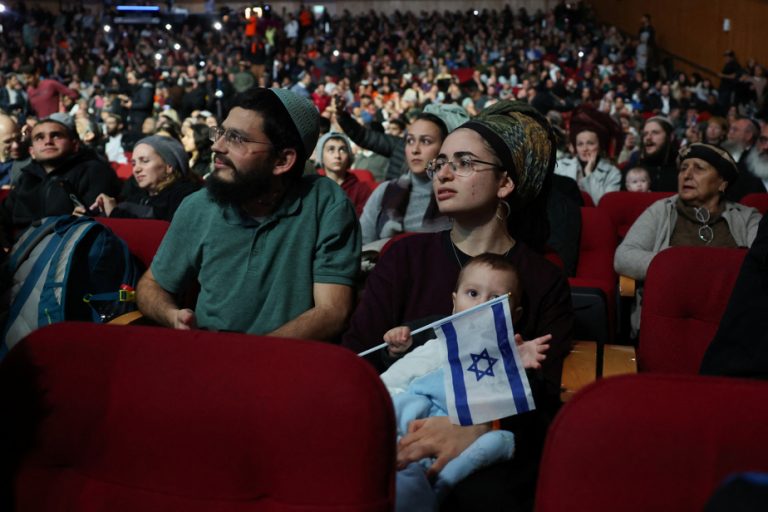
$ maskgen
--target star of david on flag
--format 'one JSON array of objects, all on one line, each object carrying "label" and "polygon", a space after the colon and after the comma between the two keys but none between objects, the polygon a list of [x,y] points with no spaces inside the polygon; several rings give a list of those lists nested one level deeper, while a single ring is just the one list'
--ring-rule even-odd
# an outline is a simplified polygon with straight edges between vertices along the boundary
[{"label": "star of david on flag", "polygon": [[452,423],[463,425],[483,423],[533,410],[535,406],[528,380],[514,341],[514,333],[507,295],[492,300],[447,318],[434,327],[443,352],[444,379],[448,411]]}]

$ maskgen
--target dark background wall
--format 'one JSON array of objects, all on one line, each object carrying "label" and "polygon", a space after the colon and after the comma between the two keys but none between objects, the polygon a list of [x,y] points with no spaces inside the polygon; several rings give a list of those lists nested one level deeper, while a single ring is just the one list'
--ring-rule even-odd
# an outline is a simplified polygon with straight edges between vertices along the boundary
[{"label": "dark background wall", "polygon": [[[750,56],[763,65],[768,65],[768,0],[590,0],[599,19],[607,23],[615,25],[624,31],[636,34],[639,27],[641,14],[651,14],[658,45],[683,59],[697,64],[713,73],[719,72],[724,62],[722,55],[728,49],[733,49],[742,65]],[[694,68],[683,61],[677,61],[675,66],[689,71]],[[731,23],[730,31],[723,32],[723,18],[729,18]]]}]

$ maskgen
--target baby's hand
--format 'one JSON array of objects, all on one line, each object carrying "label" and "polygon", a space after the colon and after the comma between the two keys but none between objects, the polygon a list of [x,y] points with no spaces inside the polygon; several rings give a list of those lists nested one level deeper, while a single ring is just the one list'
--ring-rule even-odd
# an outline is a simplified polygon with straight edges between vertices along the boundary
[{"label": "baby's hand", "polygon": [[412,345],[413,341],[411,335],[411,331],[409,327],[405,326],[399,326],[401,327],[396,327],[386,332],[383,338],[386,343],[388,344],[387,349],[392,356],[400,356],[406,353]]},{"label": "baby's hand", "polygon": [[519,334],[515,334],[515,340],[524,368],[529,369],[537,369],[541,368],[541,362],[546,359],[545,353],[549,348],[548,342],[552,339],[552,335],[550,334],[525,342]]}]

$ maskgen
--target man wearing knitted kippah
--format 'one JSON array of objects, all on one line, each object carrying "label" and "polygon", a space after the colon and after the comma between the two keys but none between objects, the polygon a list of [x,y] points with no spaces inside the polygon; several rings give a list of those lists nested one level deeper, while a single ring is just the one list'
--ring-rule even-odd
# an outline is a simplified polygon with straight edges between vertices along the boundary
[{"label": "man wearing knitted kippah", "polygon": [[[323,340],[338,336],[352,307],[353,287],[360,256],[360,232],[355,212],[341,188],[322,176],[302,176],[304,165],[317,141],[319,114],[311,102],[287,90],[256,88],[237,96],[221,127],[211,129],[215,165],[204,189],[188,197],[180,206],[150,268],[139,283],[137,297],[140,310],[156,322],[179,329],[200,328]],[[196,282],[201,286],[194,312],[177,303],[175,298]]]}]

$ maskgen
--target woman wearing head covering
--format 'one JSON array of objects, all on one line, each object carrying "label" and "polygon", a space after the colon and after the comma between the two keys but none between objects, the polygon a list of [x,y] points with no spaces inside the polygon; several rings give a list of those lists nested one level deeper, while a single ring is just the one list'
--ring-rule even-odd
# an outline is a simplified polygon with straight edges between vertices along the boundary
[{"label": "woman wearing head covering", "polygon": [[[728,152],[714,145],[695,143],[680,150],[678,158],[678,194],[655,202],[637,219],[616,251],[614,265],[617,272],[638,280],[644,280],[651,261],[662,249],[674,246],[750,247],[755,237],[761,216],[755,209],[725,200],[724,195],[726,190],[738,177],[738,168]],[[639,327],[639,298],[632,322],[635,329]]]},{"label": "woman wearing head covering", "polygon": [[[522,102],[500,101],[448,135],[428,169],[439,211],[453,220],[451,230],[414,235],[398,241],[382,256],[367,281],[365,290],[342,343],[356,352],[378,345],[387,329],[431,316],[448,316],[452,310],[450,296],[459,273],[470,257],[487,252],[503,255],[518,268],[524,291],[523,317],[514,327],[525,340],[552,334],[551,347],[540,374],[530,375],[538,412],[525,419],[518,417],[512,423],[529,427],[543,439],[543,431],[527,422],[537,423],[540,414],[558,402],[562,361],[570,349],[573,323],[570,290],[563,272],[540,255],[549,233],[546,208],[548,192],[555,162],[555,139],[548,122],[533,108]],[[398,459],[403,464],[425,457],[436,457],[440,462],[432,469],[439,469],[489,428],[485,425],[466,427],[453,426],[444,418],[426,419],[418,441],[407,435],[401,443]],[[526,440],[517,445],[520,449],[512,464],[528,476],[534,475],[537,443]],[[513,508],[501,497],[505,491],[493,487],[485,497],[495,503],[491,508],[505,510]],[[383,370],[393,359],[386,349],[372,355],[371,362]],[[506,489],[516,487],[509,477],[500,477]],[[510,466],[504,465],[499,471],[506,476]]]},{"label": "woman wearing head covering", "polygon": [[576,181],[581,190],[587,192],[596,205],[605,193],[619,190],[621,186],[621,173],[618,168],[611,163],[609,156],[618,145],[618,138],[620,134],[620,129],[610,116],[591,107],[578,107],[573,113],[570,124],[569,134],[572,156],[560,159],[555,169],[556,174],[568,177]]},{"label": "woman wearing head covering", "polygon": [[198,189],[199,185],[188,178],[189,172],[188,159],[183,147],[176,139],[154,135],[140,140],[136,143],[132,156],[133,176],[124,189],[122,202],[101,193],[90,208],[110,217],[145,218],[158,219],[170,221],[184,198]]},{"label": "woman wearing head covering", "polygon": [[431,181],[426,173],[427,163],[435,158],[443,141],[451,131],[470,118],[464,109],[455,105],[428,105],[409,126],[404,141],[405,160],[407,165],[407,172],[398,178],[383,183],[374,190],[367,202],[360,219],[364,245],[387,239],[404,232],[433,232],[448,228],[450,224],[448,219],[439,212],[433,193]]}]

